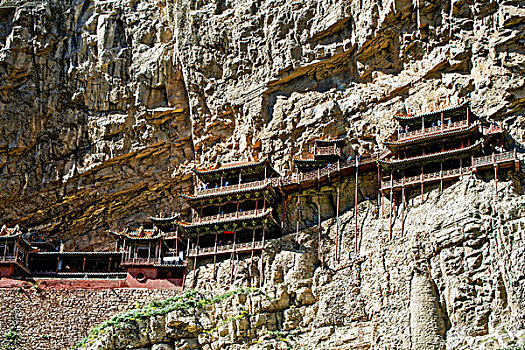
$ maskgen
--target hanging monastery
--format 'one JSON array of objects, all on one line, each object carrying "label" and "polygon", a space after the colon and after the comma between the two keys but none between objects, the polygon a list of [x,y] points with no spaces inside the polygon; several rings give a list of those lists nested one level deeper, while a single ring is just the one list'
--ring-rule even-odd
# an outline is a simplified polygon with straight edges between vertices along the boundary
[{"label": "hanging monastery", "polygon": [[[268,242],[283,235],[295,233],[296,240],[304,219],[302,196],[305,191],[320,191],[321,187],[328,186],[335,189],[335,217],[338,236],[333,248],[338,257],[343,236],[339,227],[341,184],[342,180],[354,181],[353,207],[357,214],[358,191],[362,176],[369,174],[375,178],[380,215],[390,221],[390,240],[396,212],[404,216],[408,197],[424,200],[425,188],[439,188],[466,175],[492,172],[497,182],[499,171],[520,171],[516,150],[505,150],[506,129],[500,124],[485,125],[472,113],[467,102],[458,106],[417,116],[407,115],[395,115],[399,128],[385,143],[383,152],[371,155],[356,155],[343,137],[337,138],[333,134],[314,141],[309,151],[294,158],[294,173],[282,176],[274,170],[269,159],[265,157],[255,161],[225,164],[219,164],[211,168],[194,168],[193,193],[181,194],[190,209],[188,213],[177,213],[170,217],[150,217],[152,228],[124,229],[119,232],[110,231],[115,242],[115,251],[93,252],[68,252],[56,246],[36,232],[24,232],[20,227],[8,228],[3,226],[0,231],[0,278],[39,278],[124,280],[128,287],[171,289],[196,285],[198,262],[212,264],[215,278],[217,263],[229,259],[231,268],[227,284],[235,280],[235,265],[241,256],[248,259],[250,265],[255,264],[254,257],[263,255]],[[318,230],[318,260],[323,263],[321,241],[321,203],[318,198],[314,217],[309,220]],[[357,215],[355,215],[355,234],[350,237],[357,243],[358,228]],[[264,276],[258,276],[257,284],[264,284]],[[263,265],[264,259],[257,259]]]}]

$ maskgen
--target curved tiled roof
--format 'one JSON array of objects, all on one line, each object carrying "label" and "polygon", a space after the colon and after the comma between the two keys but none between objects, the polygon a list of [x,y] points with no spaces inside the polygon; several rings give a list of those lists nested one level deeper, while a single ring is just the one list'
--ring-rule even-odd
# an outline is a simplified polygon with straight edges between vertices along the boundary
[{"label": "curved tiled roof", "polygon": [[394,118],[400,120],[406,121],[419,119],[423,117],[428,117],[441,114],[442,113],[450,112],[456,110],[458,110],[464,107],[469,105],[469,101],[466,101],[461,104],[444,109],[436,111],[424,113],[422,114],[413,116],[409,115],[395,115]]},{"label": "curved tiled roof", "polygon": [[447,136],[451,136],[462,133],[466,131],[472,131],[480,125],[480,121],[476,121],[476,122],[466,127],[450,131],[438,132],[423,134],[420,136],[415,138],[411,138],[406,140],[396,141],[385,141],[384,144],[393,146],[405,144],[415,143],[421,140],[427,140],[432,139],[438,137]]},{"label": "curved tiled roof", "polygon": [[379,159],[378,162],[385,165],[393,165],[422,160],[431,159],[440,156],[445,156],[457,154],[461,153],[466,151],[473,150],[481,145],[482,141],[478,140],[476,143],[468,147],[460,148],[452,150],[419,156],[406,159],[387,161],[389,160],[383,160]]},{"label": "curved tiled roof", "polygon": [[149,220],[154,222],[163,223],[170,222],[180,217],[180,213],[178,213],[173,216],[169,217],[150,217],[148,218]]},{"label": "curved tiled roof", "polygon": [[207,169],[200,169],[196,168],[192,169],[193,172],[197,174],[206,174],[224,170],[237,169],[243,168],[251,166],[260,165],[264,164],[268,159],[267,157],[264,157],[258,161],[242,162],[221,164],[217,163],[215,167]]},{"label": "curved tiled roof", "polygon": [[151,239],[156,239],[160,238],[164,233],[156,227],[153,229],[145,229],[141,227],[136,230],[130,231],[126,228],[124,231],[120,232],[109,230],[109,232],[117,236],[124,237],[128,239],[138,240]]},{"label": "curved tiled roof", "polygon": [[3,225],[0,230],[0,238],[4,237],[8,238],[7,237],[11,238],[12,237],[17,237],[21,235],[22,233],[18,225],[17,225],[13,228],[7,228],[6,225]]}]

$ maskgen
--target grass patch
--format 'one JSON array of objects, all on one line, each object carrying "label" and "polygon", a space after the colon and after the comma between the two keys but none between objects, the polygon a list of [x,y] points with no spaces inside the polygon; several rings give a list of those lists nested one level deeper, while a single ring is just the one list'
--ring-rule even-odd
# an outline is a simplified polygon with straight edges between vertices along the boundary
[{"label": "grass patch", "polygon": [[147,318],[161,315],[165,315],[172,311],[187,309],[197,309],[205,307],[209,305],[221,302],[236,294],[252,294],[261,290],[258,288],[248,287],[244,288],[242,287],[213,297],[206,297],[195,290],[191,290],[186,292],[181,295],[175,296],[163,301],[155,301],[144,307],[139,307],[115,316],[91,329],[86,337],[81,340],[73,349],[81,348],[95,341],[103,332],[111,327],[122,329],[133,325],[134,321],[142,320]]}]

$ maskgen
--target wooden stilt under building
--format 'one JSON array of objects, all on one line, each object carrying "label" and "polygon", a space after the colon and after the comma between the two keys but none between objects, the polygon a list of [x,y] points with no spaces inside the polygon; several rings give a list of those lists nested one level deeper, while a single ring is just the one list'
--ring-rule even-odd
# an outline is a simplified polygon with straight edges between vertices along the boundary
[{"label": "wooden stilt under building", "polygon": [[317,192],[317,202],[318,222],[318,260],[321,261],[321,251],[322,247],[321,246],[321,235],[322,231],[321,224],[321,215],[320,196],[319,189]]},{"label": "wooden stilt under building", "polygon": [[357,255],[358,249],[358,244],[359,246],[358,239],[359,241],[358,222],[358,176],[359,162],[359,158],[356,158],[355,182],[355,188],[354,209],[355,229],[355,251]]},{"label": "wooden stilt under building", "polygon": [[337,194],[336,203],[336,258],[338,262],[340,258],[340,240],[341,242],[340,236],[339,223],[340,201],[340,185],[341,179],[340,164],[340,160],[338,160],[337,165],[337,183],[336,196]]},{"label": "wooden stilt under building", "polygon": [[393,174],[391,174],[390,185],[390,192],[389,211],[389,240],[392,240],[392,215],[393,215],[392,211],[393,193]]},{"label": "wooden stilt under building", "polygon": [[297,219],[296,226],[295,244],[298,245],[298,238],[300,226],[300,196],[298,193],[297,197],[296,210],[297,211],[296,218]]}]

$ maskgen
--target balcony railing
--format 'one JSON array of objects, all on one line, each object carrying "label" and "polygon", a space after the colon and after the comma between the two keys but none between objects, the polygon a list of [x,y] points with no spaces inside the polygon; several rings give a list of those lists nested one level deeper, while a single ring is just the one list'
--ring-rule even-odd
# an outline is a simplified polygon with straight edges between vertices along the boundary
[{"label": "balcony railing", "polygon": [[460,168],[430,173],[413,176],[400,179],[394,179],[392,182],[392,186],[391,185],[390,179],[383,178],[381,183],[382,189],[388,189],[392,187],[398,187],[405,185],[411,185],[424,182],[442,179],[447,179],[452,178],[471,173],[472,171],[472,167],[465,167],[461,169]]},{"label": "balcony railing", "polygon": [[321,147],[311,147],[310,149],[310,153],[305,152],[300,155],[299,159],[304,160],[311,160],[315,159],[316,156],[333,155],[341,156],[341,148],[340,148],[335,145],[331,146]]},{"label": "balcony railing", "polygon": [[316,156],[327,155],[341,155],[341,149],[335,145],[331,146],[321,147],[315,147],[315,154]]},{"label": "balcony railing", "polygon": [[236,244],[222,245],[214,247],[207,247],[191,249],[189,252],[189,256],[201,256],[208,255],[221,254],[230,252],[249,251],[253,249],[262,249],[263,245],[262,241],[255,241],[257,242],[238,243]]},{"label": "balcony railing", "polygon": [[499,154],[494,154],[487,156],[482,157],[474,158],[473,162],[473,166],[487,165],[492,164],[496,164],[500,162],[512,160],[517,160],[517,156],[515,151],[510,151],[512,152],[507,152]]},{"label": "balcony railing", "polygon": [[196,216],[194,217],[192,222],[193,224],[200,223],[205,223],[209,222],[218,221],[229,220],[235,218],[239,218],[254,217],[258,215],[263,214],[268,209],[259,209],[255,210],[251,210],[239,212],[234,212],[210,216],[206,216],[202,217]]},{"label": "balcony railing", "polygon": [[[312,180],[317,179],[318,176],[321,177],[334,173],[338,172],[338,166],[336,162],[318,170],[313,170],[309,172],[289,175],[277,178],[272,178],[272,186],[284,186],[295,183],[299,183]],[[341,161],[339,166],[339,170],[343,170],[349,168],[356,167],[356,162],[354,158],[353,160],[349,161]],[[375,159],[368,155],[362,157],[359,163],[360,165],[367,164],[375,162]]]},{"label": "balcony railing", "polygon": [[441,126],[438,126],[415,130],[404,133],[398,133],[398,140],[407,140],[412,138],[416,138],[424,135],[428,135],[442,132],[447,131],[452,131],[461,129],[468,126],[467,120],[460,121],[448,124],[449,123],[445,123]]},{"label": "balcony railing", "polygon": [[505,130],[502,124],[503,123],[497,123],[495,124],[491,124],[490,127],[486,128],[485,127],[483,131],[484,135],[487,135],[501,133]]},{"label": "balcony railing", "polygon": [[122,260],[122,265],[151,265],[160,264],[160,258],[134,258],[124,257]]},{"label": "balcony railing", "polygon": [[497,164],[503,162],[518,160],[515,150],[511,152],[508,152],[475,158],[473,158],[473,166],[447,170],[413,176],[400,179],[394,179],[391,184],[390,178],[383,178],[381,182],[381,188],[386,189],[428,181],[432,181],[436,179],[445,179],[457,177],[466,174],[470,174],[478,166]]},{"label": "balcony railing", "polygon": [[0,256],[0,263],[10,263],[18,261],[16,256],[8,255],[6,256]]},{"label": "balcony railing", "polygon": [[256,188],[264,185],[269,183],[271,179],[262,180],[238,184],[214,188],[204,189],[196,189],[196,195],[204,195],[216,193],[226,193],[233,192],[244,189]]}]

